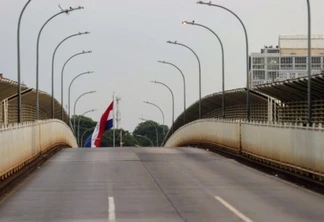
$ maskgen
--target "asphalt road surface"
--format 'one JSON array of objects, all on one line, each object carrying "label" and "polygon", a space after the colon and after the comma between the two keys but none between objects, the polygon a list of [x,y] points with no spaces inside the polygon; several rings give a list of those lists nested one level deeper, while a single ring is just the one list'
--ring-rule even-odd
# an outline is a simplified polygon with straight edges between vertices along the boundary
[{"label": "asphalt road surface", "polygon": [[67,149],[60,152],[28,178],[0,203],[0,222],[20,221],[29,222],[50,221],[83,222],[87,221],[96,222],[100,221],[131,222],[143,221],[148,222],[179,222],[183,221],[202,222],[216,221],[225,222],[279,222],[324,221],[324,197],[287,183],[244,166],[234,161],[203,150],[191,148],[105,148],[100,149]]}]

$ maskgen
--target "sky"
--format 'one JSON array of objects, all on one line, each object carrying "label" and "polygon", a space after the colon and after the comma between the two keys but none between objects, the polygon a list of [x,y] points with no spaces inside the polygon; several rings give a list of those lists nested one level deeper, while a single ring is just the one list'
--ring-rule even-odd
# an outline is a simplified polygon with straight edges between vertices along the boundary
[{"label": "sky", "polygon": [[[86,115],[97,121],[112,100],[113,93],[121,99],[119,106],[121,114],[121,127],[132,132],[139,122],[141,117],[162,123],[162,117],[158,109],[142,102],[147,100],[161,107],[165,115],[165,124],[170,126],[172,122],[172,110],[171,95],[165,87],[149,82],[153,80],[165,83],[173,90],[175,99],[175,118],[183,112],[183,85],[181,75],[174,67],[158,63],[157,60],[164,60],[175,64],[182,70],[186,78],[187,88],[187,107],[199,99],[198,70],[198,63],[193,53],[183,47],[165,43],[170,40],[185,44],[192,48],[200,58],[202,70],[202,96],[221,91],[221,53],[220,44],[212,33],[202,27],[181,24],[183,20],[194,21],[207,26],[216,32],[224,43],[225,57],[225,86],[226,90],[244,87],[246,83],[245,42],[243,29],[237,19],[229,13],[219,8],[196,4],[194,0],[46,0],[32,0],[25,12],[21,26],[21,57],[22,81],[30,87],[36,87],[36,41],[39,30],[48,18],[60,11],[59,4],[63,8],[83,6],[84,10],[75,11],[67,15],[63,14],[55,18],[45,27],[40,39],[40,89],[49,93],[51,92],[51,62],[53,51],[60,41],[70,35],[87,30],[92,34],[76,37],[65,42],[58,50],[55,61],[55,97],[60,100],[61,69],[66,60],[73,55],[84,50],[91,50],[93,53],[76,57],[68,63],[64,72],[64,107],[67,107],[68,85],[75,76],[85,71],[94,71],[94,74],[82,76],[75,81],[71,90],[71,110],[77,97],[87,91],[95,90],[96,93],[83,96],[77,104],[76,114],[80,115],[91,109],[98,110]],[[227,7],[239,15],[246,26],[249,38],[249,52],[259,52],[264,45],[277,45],[279,34],[307,34],[307,9],[306,0],[216,0],[212,2]],[[7,78],[17,81],[17,47],[16,40],[17,23],[20,12],[27,0],[0,0],[0,72]],[[312,14],[312,34],[324,34],[323,15],[324,0],[311,0]]]}]

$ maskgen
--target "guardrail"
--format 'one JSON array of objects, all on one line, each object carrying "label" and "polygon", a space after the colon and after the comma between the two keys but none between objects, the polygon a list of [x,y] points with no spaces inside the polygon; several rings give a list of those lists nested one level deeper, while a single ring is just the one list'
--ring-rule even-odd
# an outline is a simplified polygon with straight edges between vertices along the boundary
[{"label": "guardrail", "polygon": [[319,180],[324,182],[324,129],[321,124],[315,127],[305,127],[299,124],[294,125],[247,122],[212,119],[205,119],[192,122],[180,128],[169,138],[165,145],[167,147],[175,147],[193,145],[199,144],[204,145],[210,145],[235,152],[240,155],[287,170],[292,170]]},{"label": "guardrail", "polygon": [[61,147],[78,147],[74,136],[70,128],[63,122],[59,120],[44,120],[46,121],[29,122],[18,124],[12,124],[8,126],[0,128],[0,176],[1,180],[6,178],[26,165],[44,153],[54,148]]}]

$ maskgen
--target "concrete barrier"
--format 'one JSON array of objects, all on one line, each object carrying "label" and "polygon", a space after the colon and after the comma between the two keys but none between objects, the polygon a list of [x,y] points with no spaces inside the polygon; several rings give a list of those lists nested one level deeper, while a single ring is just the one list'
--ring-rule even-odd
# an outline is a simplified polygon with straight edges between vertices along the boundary
[{"label": "concrete barrier", "polygon": [[322,174],[324,174],[324,129],[321,127],[306,127],[295,125],[291,125],[255,123],[242,123],[241,127],[242,143],[242,152],[258,156],[262,158],[303,169],[307,171]]},{"label": "concrete barrier", "polygon": [[2,178],[7,176],[20,168],[27,163],[39,156],[43,152],[47,151],[47,150],[57,146],[68,147],[78,147],[74,136],[71,130],[64,122],[57,120],[46,120],[44,121],[40,121],[29,123],[17,124],[13,124],[7,127],[0,128],[0,177]]},{"label": "concrete barrier", "polygon": [[234,121],[232,122],[224,120],[212,119],[204,119],[192,122],[178,129],[166,142],[165,147],[175,147],[195,145],[214,145],[218,148],[223,147],[233,150],[238,151],[243,155],[265,163],[289,170],[297,171],[301,173],[310,173],[324,181],[324,130],[321,125],[318,127],[306,127],[295,125],[257,123]]},{"label": "concrete barrier", "polygon": [[213,145],[225,147],[239,151],[240,147],[240,124],[238,121],[234,121],[214,119],[205,119],[192,122],[182,127],[175,132],[168,140],[165,145],[167,147],[177,147],[185,145],[194,144],[213,144]]}]

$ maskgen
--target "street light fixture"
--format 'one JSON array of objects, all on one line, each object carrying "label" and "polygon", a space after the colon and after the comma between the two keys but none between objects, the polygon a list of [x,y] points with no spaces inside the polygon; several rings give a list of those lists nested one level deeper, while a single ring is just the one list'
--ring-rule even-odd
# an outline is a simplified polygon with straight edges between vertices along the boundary
[{"label": "street light fixture", "polygon": [[150,81],[153,83],[162,85],[167,88],[170,92],[172,97],[172,131],[173,133],[174,123],[174,96],[173,92],[170,87],[165,84],[161,82],[155,81]]},{"label": "street light fixture", "polygon": [[159,143],[158,140],[159,142],[158,135],[158,128],[154,125],[156,124],[152,124],[154,123],[150,120],[145,119],[143,118],[139,118],[140,120],[148,122],[155,128],[156,132],[156,147],[160,146],[159,145]]},{"label": "street light fixture", "polygon": [[311,1],[307,0],[308,16],[308,123],[310,127],[312,123],[312,97],[311,92],[312,94],[311,75],[312,64],[311,49],[311,7],[310,2]]},{"label": "street light fixture", "polygon": [[71,91],[71,87],[74,81],[78,78],[83,75],[91,74],[95,72],[91,71],[87,71],[89,72],[85,72],[81,73],[75,77],[73,79],[70,83],[69,85],[68,94],[68,114],[69,118],[71,118],[70,113],[70,101]]},{"label": "street light fixture", "polygon": [[237,18],[240,22],[244,30],[246,43],[246,72],[247,82],[246,80],[247,95],[246,100],[247,98],[247,118],[249,122],[250,120],[251,107],[250,102],[250,93],[249,74],[249,43],[247,31],[245,26],[243,22],[240,18],[239,16],[229,9],[223,6],[215,4],[210,3],[212,2],[207,2],[199,1],[196,3],[199,4],[211,6],[218,7],[225,10],[229,12]]},{"label": "street light fixture", "polygon": [[64,70],[68,62],[75,57],[86,54],[91,53],[93,52],[91,51],[83,51],[79,53],[77,53],[75,54],[68,59],[64,64],[61,71],[61,118],[63,122],[63,93],[64,77]]},{"label": "street light fixture", "polygon": [[74,132],[76,132],[76,119],[75,117],[76,113],[75,115],[76,111],[76,106],[79,100],[84,96],[88,94],[92,94],[96,92],[97,91],[88,91],[90,92],[86,92],[80,95],[76,100],[74,104],[74,119],[73,124]]},{"label": "street light fixture", "polygon": [[39,118],[39,47],[40,39],[42,32],[45,27],[51,20],[60,15],[64,13],[67,14],[70,12],[83,9],[83,7],[79,7],[75,8],[70,7],[70,8],[57,13],[51,17],[44,23],[39,32],[37,40],[36,55],[36,120],[40,119]]},{"label": "street light fixture", "polygon": [[180,43],[176,41],[172,42],[173,41],[167,41],[168,44],[173,44],[182,46],[188,49],[194,54],[197,59],[199,67],[199,119],[201,119],[201,65],[200,60],[198,56],[193,49],[192,49],[188,46],[184,44]]},{"label": "street light fixture", "polygon": [[20,29],[22,17],[24,13],[25,10],[31,1],[32,0],[28,0],[28,1],[24,6],[20,14],[18,22],[17,33],[17,83],[17,90],[18,98],[17,102],[18,110],[18,115],[17,117],[18,123],[21,123],[21,65],[20,46]]},{"label": "street light fixture", "polygon": [[[91,112],[95,112],[97,110],[95,109],[91,109],[93,110],[89,110],[85,112],[80,116],[79,116],[78,120],[78,124],[77,137],[78,144],[81,145],[80,136],[79,138],[80,134],[80,123],[82,118],[81,117],[86,115],[87,114]],[[74,118],[76,118],[75,115]]]},{"label": "street light fixture", "polygon": [[186,122],[186,80],[184,75],[182,71],[179,67],[172,63],[164,61],[157,61],[160,63],[170,65],[176,68],[181,74],[183,79],[184,91],[184,125]]},{"label": "street light fixture", "polygon": [[52,56],[52,76],[51,74],[52,81],[51,79],[52,87],[51,85],[52,97],[51,106],[52,114],[52,118],[56,117],[54,116],[54,110],[54,64],[56,53],[58,49],[63,43],[69,39],[74,37],[83,35],[88,34],[90,34],[90,32],[80,32],[75,34],[74,34],[67,37],[60,42],[55,49]]},{"label": "street light fixture", "polygon": [[154,106],[159,109],[162,115],[163,125],[163,140],[165,136],[165,128],[164,127],[165,123],[165,119],[164,114],[161,108],[157,105],[153,103],[146,101],[144,101],[144,103]]},{"label": "street light fixture", "polygon": [[81,137],[80,147],[83,147],[84,143],[83,145],[83,139],[85,134],[91,130],[95,129],[95,127],[92,127],[84,131]]},{"label": "street light fixture", "polygon": [[224,49],[223,44],[220,38],[213,30],[206,26],[201,24],[195,23],[195,21],[190,22],[186,21],[185,21],[181,24],[192,25],[199,26],[204,28],[208,30],[214,34],[214,35],[218,40],[221,46],[222,58],[222,117],[225,118],[225,62]]}]

